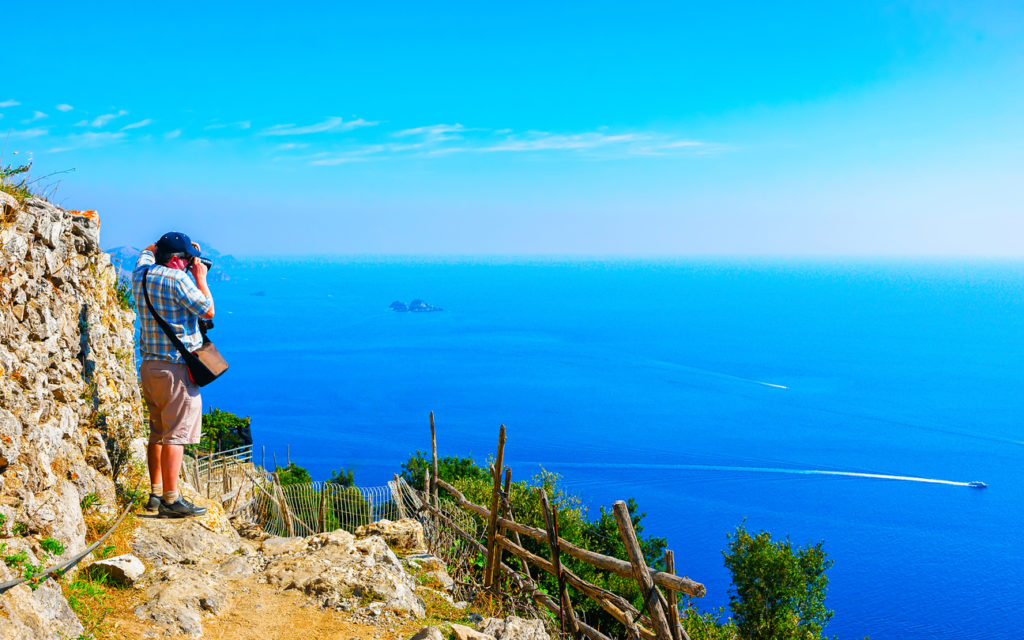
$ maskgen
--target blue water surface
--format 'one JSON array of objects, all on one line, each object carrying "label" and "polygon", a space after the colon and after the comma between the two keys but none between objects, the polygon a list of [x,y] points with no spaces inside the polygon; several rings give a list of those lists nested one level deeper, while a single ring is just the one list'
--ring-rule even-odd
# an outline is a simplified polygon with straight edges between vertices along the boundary
[{"label": "blue water surface", "polygon": [[[721,560],[727,534],[741,524],[801,543],[823,540],[833,561],[828,603],[837,613],[826,631],[844,638],[1019,638],[1024,620],[1024,471],[1024,263],[915,262],[440,260],[261,261],[232,270],[232,280],[214,285],[218,323],[212,335],[232,366],[228,375],[203,391],[205,404],[252,417],[256,441],[283,464],[286,451],[320,479],[341,466],[354,467],[359,485],[382,485],[416,449],[429,450],[428,411],[436,412],[441,455],[470,455],[481,463],[494,451],[499,423],[508,426],[506,457],[515,477],[528,478],[543,468],[560,473],[591,509],[633,496],[646,514],[645,533],[667,537],[679,569],[708,587],[702,608],[727,606],[729,578]],[[825,470],[962,482],[984,480],[988,489],[928,482],[798,473]],[[445,309],[442,313],[395,313],[387,308],[392,301],[420,298]]]}]

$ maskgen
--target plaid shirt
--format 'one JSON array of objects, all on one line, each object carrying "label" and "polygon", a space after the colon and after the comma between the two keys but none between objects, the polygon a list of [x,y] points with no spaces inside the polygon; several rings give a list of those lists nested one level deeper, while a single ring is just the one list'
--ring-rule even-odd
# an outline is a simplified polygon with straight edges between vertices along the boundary
[{"label": "plaid shirt", "polygon": [[143,278],[148,271],[147,287],[152,304],[190,352],[202,347],[202,336],[199,330],[198,319],[210,309],[212,301],[200,291],[194,281],[186,272],[155,264],[154,254],[147,250],[141,253],[133,273],[133,293],[138,306],[141,329],[140,334],[140,350],[143,360],[160,360],[172,362],[181,362],[181,355],[150,313],[143,291]]}]

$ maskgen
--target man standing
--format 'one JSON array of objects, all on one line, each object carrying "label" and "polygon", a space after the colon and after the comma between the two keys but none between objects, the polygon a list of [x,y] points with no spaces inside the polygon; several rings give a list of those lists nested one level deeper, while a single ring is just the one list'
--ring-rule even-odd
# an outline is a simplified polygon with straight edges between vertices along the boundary
[{"label": "man standing", "polygon": [[141,364],[140,373],[143,396],[149,409],[151,429],[147,455],[151,486],[148,508],[166,517],[189,517],[205,513],[206,509],[189,503],[177,492],[177,481],[184,453],[184,445],[200,443],[201,435],[202,408],[199,387],[192,382],[187,367],[175,346],[163,331],[149,310],[143,286],[144,282],[153,306],[190,352],[202,346],[199,318],[209,319],[214,316],[213,298],[207,283],[207,267],[197,260],[201,253],[199,246],[181,232],[168,232],[141,253],[133,273],[133,291],[141,324],[140,341]]}]

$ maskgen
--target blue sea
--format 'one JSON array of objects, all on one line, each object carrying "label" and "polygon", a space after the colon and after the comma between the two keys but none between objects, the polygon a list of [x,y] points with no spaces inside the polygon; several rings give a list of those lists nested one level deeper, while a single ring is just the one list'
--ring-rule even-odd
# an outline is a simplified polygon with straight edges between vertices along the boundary
[{"label": "blue sea", "polygon": [[[721,560],[727,534],[741,524],[801,544],[823,540],[832,560],[828,604],[836,614],[826,631],[841,638],[906,639],[1021,638],[1024,618],[1024,266],[1018,262],[710,260],[647,261],[414,259],[387,260],[261,260],[231,270],[231,281],[215,284],[216,326],[211,335],[233,366],[227,375],[203,392],[205,404],[251,417],[256,442],[283,465],[286,454],[322,479],[341,466],[354,468],[359,485],[382,485],[416,449],[430,450],[428,411],[436,412],[439,452],[485,461],[495,448],[500,423],[508,426],[506,460],[519,480],[552,470],[593,510],[633,496],[646,514],[643,533],[667,537],[680,571],[708,586],[702,608],[726,607],[730,580]],[[388,304],[415,298],[445,308],[441,313],[395,313]],[[987,482],[985,490],[965,487],[973,479]]]}]

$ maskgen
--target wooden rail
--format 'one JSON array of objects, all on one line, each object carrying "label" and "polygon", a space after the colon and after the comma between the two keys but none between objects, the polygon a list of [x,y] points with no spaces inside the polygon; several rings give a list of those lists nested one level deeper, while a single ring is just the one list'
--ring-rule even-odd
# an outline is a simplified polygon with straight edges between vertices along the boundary
[{"label": "wooden rail", "polygon": [[[571,587],[595,603],[625,628],[631,640],[690,640],[679,622],[676,592],[700,598],[706,594],[705,586],[688,578],[675,575],[673,551],[666,551],[666,571],[657,571],[647,566],[625,501],[614,502],[613,510],[629,559],[625,560],[597,553],[573,544],[559,536],[557,511],[552,509],[543,490],[539,490],[546,526],[542,529],[517,522],[512,518],[509,500],[510,470],[504,467],[505,427],[500,428],[495,463],[491,469],[492,489],[490,508],[471,503],[461,491],[438,476],[435,423],[431,413],[432,463],[425,474],[425,509],[465,539],[487,559],[483,578],[485,588],[496,589],[504,573],[517,587],[558,616],[564,632],[575,637],[596,640],[609,640],[603,633],[585,623],[574,611],[567,587]],[[626,598],[584,580],[561,563],[563,554],[600,569],[636,580],[644,597],[644,606],[639,610]],[[487,524],[486,545],[466,532],[441,510],[437,498],[437,489],[443,489],[459,507],[480,517]],[[558,585],[558,603],[541,591],[529,568],[529,564],[556,577]],[[548,546],[550,559],[543,558],[523,547],[520,535],[532,538]],[[521,561],[524,573],[517,572],[503,562],[502,553],[509,553]],[[663,595],[659,587],[668,591],[668,599]]]}]

